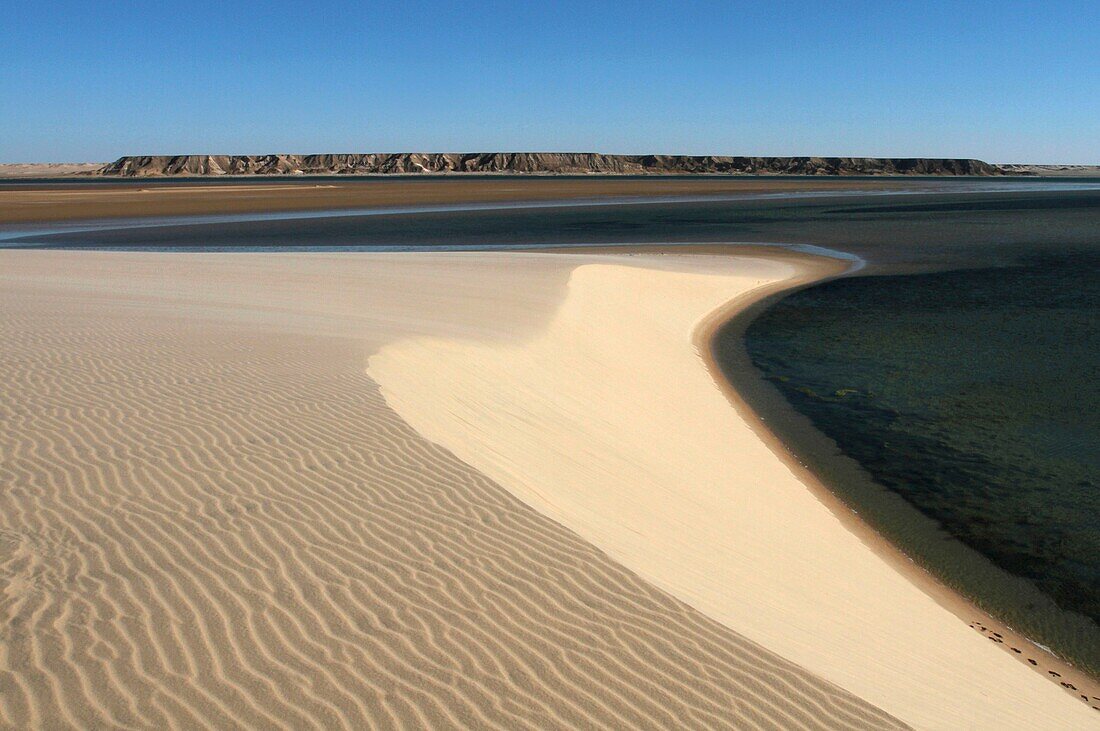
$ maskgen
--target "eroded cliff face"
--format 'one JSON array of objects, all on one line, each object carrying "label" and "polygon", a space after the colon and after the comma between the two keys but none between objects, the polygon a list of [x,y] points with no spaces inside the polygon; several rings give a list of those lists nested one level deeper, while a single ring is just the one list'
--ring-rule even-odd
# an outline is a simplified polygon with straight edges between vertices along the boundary
[{"label": "eroded cliff face", "polygon": [[247,156],[228,155],[126,156],[95,171],[96,175],[132,177],[250,175],[429,174],[462,173],[543,174],[699,174],[884,175],[1001,175],[997,167],[978,160],[941,158],[768,157],[653,155],[609,155],[597,153],[393,153],[297,155],[283,154]]}]

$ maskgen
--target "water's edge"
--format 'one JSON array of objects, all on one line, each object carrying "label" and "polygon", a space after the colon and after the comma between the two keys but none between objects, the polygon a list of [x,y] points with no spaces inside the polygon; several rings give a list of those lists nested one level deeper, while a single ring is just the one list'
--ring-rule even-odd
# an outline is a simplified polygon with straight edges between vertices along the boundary
[{"label": "water's edge", "polygon": [[[1089,662],[1091,653],[1079,651],[1074,642],[1082,629],[1093,625],[1085,616],[1063,610],[1033,584],[998,567],[985,556],[947,533],[940,525],[896,493],[878,483],[861,464],[841,451],[833,440],[814,425],[810,418],[797,410],[753,362],[745,342],[749,326],[768,309],[795,293],[841,277],[860,276],[856,266],[843,273],[802,283],[775,292],[732,314],[713,330],[709,346],[719,374],[794,461],[801,465],[867,528],[886,541],[932,581],[963,600],[951,607],[957,614],[968,605],[996,619],[1096,680],[1100,680],[1100,668]],[[967,622],[977,618],[963,617]]]}]

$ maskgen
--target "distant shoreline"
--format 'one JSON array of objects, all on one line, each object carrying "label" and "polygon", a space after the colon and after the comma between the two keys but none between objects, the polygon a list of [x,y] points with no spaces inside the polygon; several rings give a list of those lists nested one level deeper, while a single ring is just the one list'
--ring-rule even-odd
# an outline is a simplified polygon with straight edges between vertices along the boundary
[{"label": "distant shoreline", "polygon": [[419,176],[407,175],[368,179],[316,180],[258,178],[72,178],[72,185],[62,182],[14,184],[0,187],[0,224],[114,218],[331,210],[395,206],[593,199],[664,196],[691,196],[883,189],[902,188],[915,179],[885,178],[866,179],[813,177],[764,179],[742,176],[665,177],[650,175],[639,176],[489,175],[464,174]]},{"label": "distant shoreline", "polygon": [[[949,183],[961,187],[1005,184],[1042,185],[1045,178],[936,176],[642,175],[596,174],[592,175],[463,173],[451,174],[356,176],[243,176],[132,178],[88,176],[0,179],[0,225],[114,219],[255,214],[281,214],[462,205],[496,205],[575,201],[593,205],[668,198],[703,199],[731,197],[846,194],[859,192],[871,194],[929,190]],[[1078,177],[1057,179],[1059,184],[1088,183],[1089,179]]]}]

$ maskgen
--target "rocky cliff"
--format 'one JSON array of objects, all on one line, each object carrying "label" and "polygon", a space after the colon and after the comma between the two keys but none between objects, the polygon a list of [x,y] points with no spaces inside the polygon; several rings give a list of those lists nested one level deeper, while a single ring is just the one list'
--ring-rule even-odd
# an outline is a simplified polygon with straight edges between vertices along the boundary
[{"label": "rocky cliff", "polygon": [[253,175],[432,174],[462,173],[569,174],[722,174],[741,175],[764,174],[815,175],[997,175],[1001,170],[985,162],[969,159],[911,158],[797,157],[686,156],[680,155],[611,155],[595,153],[374,153],[370,154],[261,155],[255,156],[223,155],[126,156],[95,171],[96,175],[133,177]]}]

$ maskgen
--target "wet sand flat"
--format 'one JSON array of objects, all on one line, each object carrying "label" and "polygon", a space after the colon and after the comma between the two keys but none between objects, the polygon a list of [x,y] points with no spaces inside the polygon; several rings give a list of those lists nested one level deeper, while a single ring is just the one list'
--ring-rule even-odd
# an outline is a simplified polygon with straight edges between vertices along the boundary
[{"label": "wet sand flat", "polygon": [[117,180],[74,183],[7,185],[0,187],[0,224],[75,220],[96,218],[308,211],[351,208],[648,196],[691,196],[849,190],[887,190],[912,185],[911,181],[884,179],[875,180],[722,178],[612,178],[596,176],[589,178],[538,176],[482,176],[470,179],[438,177],[423,179],[408,177],[366,180],[282,180],[263,182],[245,180],[135,181]]}]

